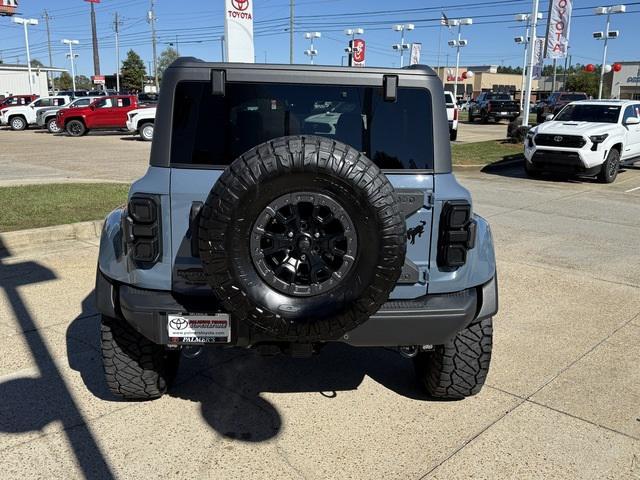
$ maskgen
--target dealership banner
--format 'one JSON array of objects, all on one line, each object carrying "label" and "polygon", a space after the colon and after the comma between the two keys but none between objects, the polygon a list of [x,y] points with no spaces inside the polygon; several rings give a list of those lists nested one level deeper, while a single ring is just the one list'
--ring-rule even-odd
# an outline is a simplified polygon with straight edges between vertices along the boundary
[{"label": "dealership banner", "polygon": [[410,58],[410,65],[415,65],[420,63],[421,51],[422,47],[422,43],[412,43],[410,53],[411,51]]},{"label": "dealership banner", "polygon": [[572,10],[572,4],[573,0],[550,0],[548,19],[546,42],[546,57],[554,59],[562,58],[566,57],[569,44],[570,25]]},{"label": "dealership banner", "polygon": [[534,52],[533,67],[532,71],[533,75],[533,79],[540,79],[542,75],[544,64],[544,51],[545,37],[536,37],[534,44]]},{"label": "dealership banner", "polygon": [[349,65],[357,67],[365,67],[366,44],[364,40],[355,38],[350,42],[349,47],[350,45]]},{"label": "dealership banner", "polygon": [[254,63],[255,59],[254,55],[253,20],[253,0],[225,0],[225,54],[227,62]]}]

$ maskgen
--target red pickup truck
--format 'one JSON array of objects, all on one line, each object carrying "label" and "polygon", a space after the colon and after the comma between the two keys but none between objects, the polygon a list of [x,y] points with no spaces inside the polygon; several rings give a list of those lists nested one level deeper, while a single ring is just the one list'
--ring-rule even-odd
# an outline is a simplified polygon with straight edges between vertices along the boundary
[{"label": "red pickup truck", "polygon": [[77,137],[85,135],[90,130],[94,129],[111,130],[126,129],[127,113],[130,111],[139,108],[138,98],[134,95],[118,95],[116,96],[106,96],[96,100],[86,107],[68,108],[62,109],[57,113],[56,122],[58,126],[61,130],[65,130],[71,136]]},{"label": "red pickup truck", "polygon": [[29,104],[38,98],[38,95],[14,95],[6,97],[0,100],[0,109],[17,106],[23,106]]}]

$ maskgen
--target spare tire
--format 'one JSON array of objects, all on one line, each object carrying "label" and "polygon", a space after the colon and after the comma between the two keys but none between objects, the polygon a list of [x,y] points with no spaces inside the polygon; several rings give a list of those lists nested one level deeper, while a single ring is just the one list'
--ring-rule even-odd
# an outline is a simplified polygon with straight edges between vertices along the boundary
[{"label": "spare tire", "polygon": [[226,309],[241,321],[247,322],[256,331],[283,340],[302,342],[336,339],[368,319],[387,300],[399,277],[404,263],[406,247],[405,221],[400,211],[398,198],[387,178],[372,161],[351,147],[339,142],[316,136],[289,136],[264,143],[243,154],[228,167],[213,187],[201,211],[199,223],[199,251],[208,282]]}]

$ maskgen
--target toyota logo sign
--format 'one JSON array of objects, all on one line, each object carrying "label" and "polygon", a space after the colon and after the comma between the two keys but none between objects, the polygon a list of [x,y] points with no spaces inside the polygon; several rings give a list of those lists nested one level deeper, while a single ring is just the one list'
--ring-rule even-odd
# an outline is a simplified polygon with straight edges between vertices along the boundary
[{"label": "toyota logo sign", "polygon": [[181,317],[176,317],[178,318],[172,318],[169,323],[172,329],[177,330],[182,330],[186,329],[188,325],[188,321],[185,319]]},{"label": "toyota logo sign", "polygon": [[235,9],[239,11],[244,11],[248,9],[249,5],[249,0],[232,0],[232,4]]},{"label": "toyota logo sign", "polygon": [[554,136],[553,140],[557,143],[558,143],[562,142],[563,138],[562,136]]}]

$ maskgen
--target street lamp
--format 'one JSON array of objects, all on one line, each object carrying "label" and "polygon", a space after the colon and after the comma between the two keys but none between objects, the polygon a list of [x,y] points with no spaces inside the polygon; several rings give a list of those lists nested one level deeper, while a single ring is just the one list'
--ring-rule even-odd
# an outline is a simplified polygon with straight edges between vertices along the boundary
[{"label": "street lamp", "polygon": [[612,31],[609,30],[610,22],[610,15],[613,14],[626,13],[626,5],[614,5],[616,6],[600,7],[594,8],[594,15],[605,15],[607,16],[605,32],[594,32],[593,37],[598,40],[604,40],[603,57],[600,74],[598,99],[602,98],[603,81],[605,72],[607,49],[607,44],[609,39],[616,39],[619,35],[619,31],[616,30]]},{"label": "street lamp", "polygon": [[310,57],[310,64],[314,65],[314,57],[318,55],[318,51],[314,47],[314,39],[318,39],[321,38],[321,32],[308,32],[304,34],[305,39],[310,40],[310,48],[304,51],[304,54]]},{"label": "street lamp", "polygon": [[401,33],[401,43],[392,45],[392,49],[399,51],[400,55],[400,68],[403,68],[404,56],[404,52],[409,49],[409,45],[404,41],[405,30],[407,31],[411,31],[415,29],[415,24],[397,24],[392,27],[394,31]]},{"label": "street lamp", "polygon": [[[516,21],[522,22],[526,22],[525,27],[525,37],[519,36],[514,38],[515,43],[519,44],[523,44],[524,48],[522,75],[521,87],[520,102],[520,109],[522,110],[524,101],[524,97],[525,83],[526,75],[525,75],[527,60],[527,53],[530,40],[529,32],[532,15],[530,14],[517,14],[515,17]],[[542,19],[542,13],[538,13],[538,20]]]},{"label": "street lamp", "polygon": [[457,88],[458,82],[459,68],[460,48],[466,46],[468,43],[468,41],[461,38],[461,29],[462,25],[473,25],[473,18],[463,18],[461,19],[451,19],[447,20],[447,26],[457,26],[458,30],[457,39],[448,41],[448,45],[456,48],[456,67],[454,83],[454,99],[457,99]]},{"label": "street lamp", "polygon": [[17,24],[22,24],[24,28],[25,41],[27,61],[29,86],[30,92],[32,95],[34,92],[31,65],[29,45],[28,34],[28,25],[38,25],[38,19],[30,19],[18,17],[14,17],[13,22]]},{"label": "street lamp", "polygon": [[80,41],[76,40],[63,39],[61,43],[69,45],[69,54],[66,56],[71,60],[72,80],[72,88],[75,93],[76,88],[75,77],[75,72],[74,59],[78,56],[77,53],[74,57],[73,49],[73,45],[78,45]]}]

